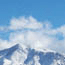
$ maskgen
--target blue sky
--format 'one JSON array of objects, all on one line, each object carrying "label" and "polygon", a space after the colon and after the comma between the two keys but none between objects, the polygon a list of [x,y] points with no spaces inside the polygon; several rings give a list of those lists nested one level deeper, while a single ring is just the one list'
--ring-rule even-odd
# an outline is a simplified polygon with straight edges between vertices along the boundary
[{"label": "blue sky", "polygon": [[51,22],[54,26],[55,27],[61,26],[61,25],[65,24],[65,0],[0,0],[0,25],[8,25],[10,20],[12,17],[27,16],[32,16],[36,18],[37,20],[42,21],[47,20],[51,21]]}]

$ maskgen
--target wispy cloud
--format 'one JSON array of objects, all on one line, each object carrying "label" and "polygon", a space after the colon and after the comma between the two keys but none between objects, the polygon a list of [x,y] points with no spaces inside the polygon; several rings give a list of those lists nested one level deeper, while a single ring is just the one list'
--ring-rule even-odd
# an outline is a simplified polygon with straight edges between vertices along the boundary
[{"label": "wispy cloud", "polygon": [[[65,53],[64,49],[65,51],[65,42],[64,44],[65,40],[65,25],[62,26],[55,29],[51,28],[54,26],[49,22],[48,21],[46,22],[41,22],[31,16],[29,17],[25,18],[27,17],[23,17],[15,18],[11,19],[10,24],[9,26],[3,27],[4,26],[0,27],[0,31],[4,31],[2,32],[7,31],[12,31],[14,32],[10,32],[9,40],[2,40],[1,38],[0,43],[1,41],[0,45],[1,44],[0,48],[4,48],[3,44],[4,45],[5,43],[5,48],[10,46],[14,44],[18,44],[17,43],[25,46],[35,48],[39,48],[44,49],[42,48],[47,48],[58,51],[59,52],[64,52]],[[62,39],[60,38],[63,37]]]}]

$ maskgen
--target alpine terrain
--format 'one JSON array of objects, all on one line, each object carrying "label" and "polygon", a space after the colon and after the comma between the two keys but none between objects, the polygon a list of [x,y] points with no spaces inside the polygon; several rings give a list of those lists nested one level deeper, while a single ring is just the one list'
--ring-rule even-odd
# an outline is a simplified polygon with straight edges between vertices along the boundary
[{"label": "alpine terrain", "polygon": [[60,54],[54,51],[43,49],[44,50],[38,49],[27,48],[18,44],[17,44],[15,45],[10,48],[2,50],[0,50],[0,65],[65,65],[65,58],[63,54]]}]

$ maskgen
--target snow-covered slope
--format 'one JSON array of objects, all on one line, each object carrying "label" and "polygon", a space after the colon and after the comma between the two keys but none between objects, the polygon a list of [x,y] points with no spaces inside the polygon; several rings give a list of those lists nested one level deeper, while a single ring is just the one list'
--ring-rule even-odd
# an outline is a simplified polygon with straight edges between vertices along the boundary
[{"label": "snow-covered slope", "polygon": [[43,49],[45,50],[42,50],[38,49],[40,50],[37,49],[25,48],[17,44],[18,45],[14,45],[13,47],[3,50],[0,51],[0,65],[65,65],[65,59],[64,55],[62,55],[53,51],[47,50]]}]

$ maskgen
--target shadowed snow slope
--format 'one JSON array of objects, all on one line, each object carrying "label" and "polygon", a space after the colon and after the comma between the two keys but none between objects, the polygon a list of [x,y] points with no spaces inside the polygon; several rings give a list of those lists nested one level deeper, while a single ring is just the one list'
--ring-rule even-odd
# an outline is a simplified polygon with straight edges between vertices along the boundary
[{"label": "shadowed snow slope", "polygon": [[[17,45],[14,46],[10,48],[6,49],[0,51],[0,65],[65,65],[65,59],[64,55],[62,55],[53,51],[49,51],[43,50],[43,51],[29,48],[24,48],[21,46],[17,44]],[[46,52],[45,53],[45,51],[46,51]]]}]

